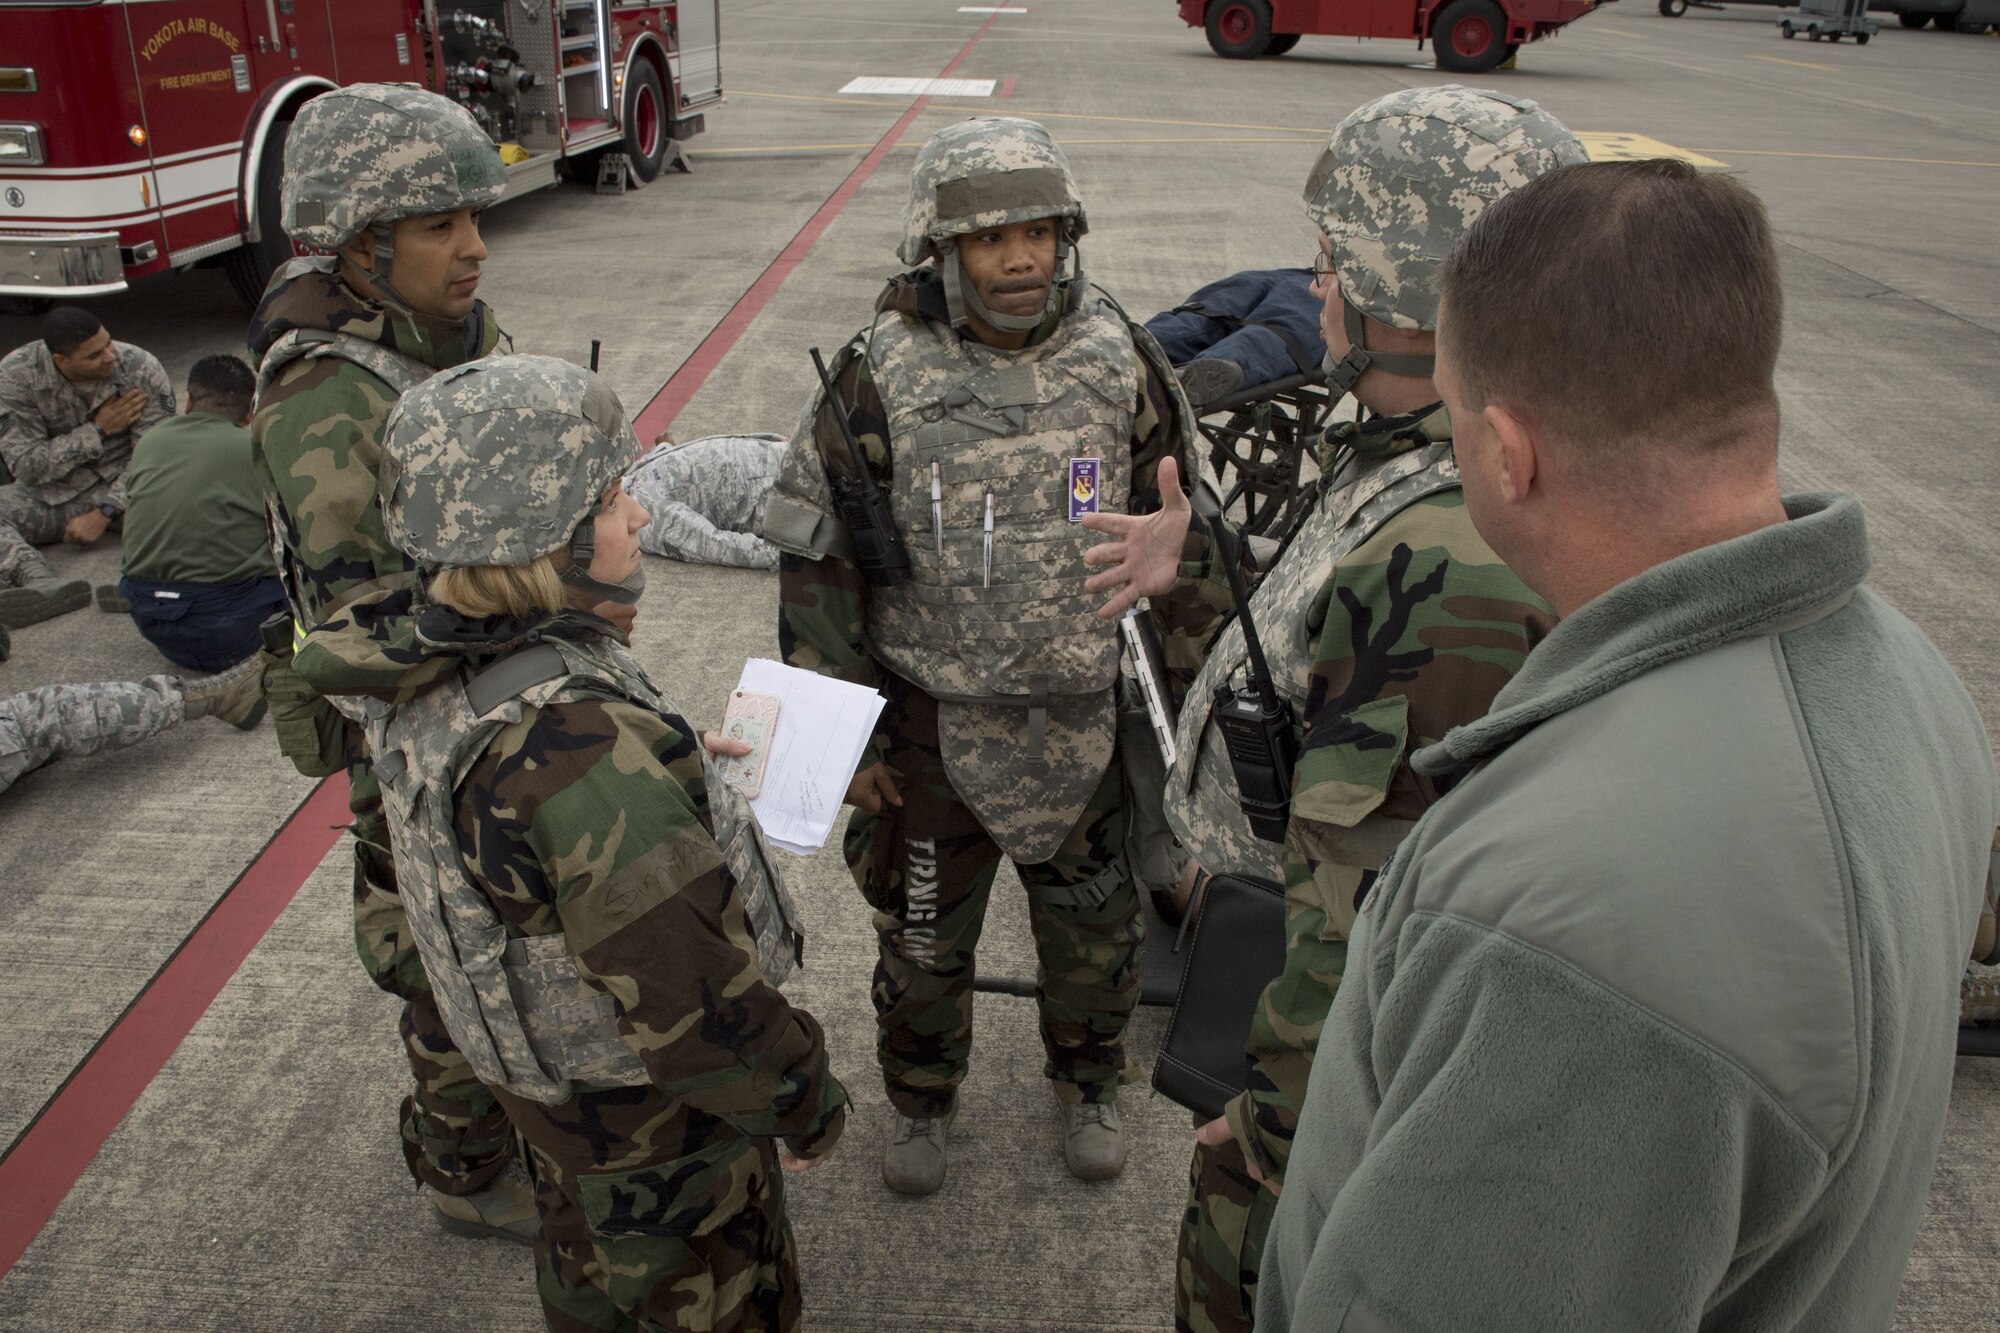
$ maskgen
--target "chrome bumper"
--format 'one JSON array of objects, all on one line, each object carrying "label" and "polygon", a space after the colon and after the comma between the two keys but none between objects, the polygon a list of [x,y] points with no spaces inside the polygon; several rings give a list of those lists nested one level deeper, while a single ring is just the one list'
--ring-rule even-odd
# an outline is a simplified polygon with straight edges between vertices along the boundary
[{"label": "chrome bumper", "polygon": [[77,233],[0,232],[0,295],[36,297],[87,297],[121,292],[127,288],[117,231]]}]

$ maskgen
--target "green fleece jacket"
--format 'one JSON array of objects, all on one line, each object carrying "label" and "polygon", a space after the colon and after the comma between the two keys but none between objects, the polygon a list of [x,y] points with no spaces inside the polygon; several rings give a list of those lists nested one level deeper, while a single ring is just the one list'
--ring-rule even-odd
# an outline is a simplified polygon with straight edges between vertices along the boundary
[{"label": "green fleece jacket", "polygon": [[1318,1052],[1261,1274],[1257,1326],[1366,1333],[1710,1330],[1881,1330],[1888,1326],[1935,1162],[1952,1079],[1958,984],[1979,914],[1997,803],[1993,760],[1975,706],[1931,642],[1861,585],[1869,563],[1864,522],[1854,499],[1824,493],[1788,499],[1791,521],[1677,558],[1581,607],[1540,643],[1485,716],[1414,756],[1418,770],[1458,780],[1399,849],[1365,904]]}]

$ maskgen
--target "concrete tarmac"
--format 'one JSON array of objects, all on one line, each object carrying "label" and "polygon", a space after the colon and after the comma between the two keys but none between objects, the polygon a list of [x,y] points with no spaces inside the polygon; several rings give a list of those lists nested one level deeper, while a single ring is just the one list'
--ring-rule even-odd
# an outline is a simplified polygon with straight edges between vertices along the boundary
[{"label": "concrete tarmac", "polygon": [[[842,95],[857,75],[953,76],[996,80],[992,98],[932,98],[796,263],[672,422],[675,435],[792,428],[811,385],[806,346],[835,347],[861,324],[893,260],[912,149],[951,118],[982,111],[1043,117],[1068,150],[1091,210],[1083,257],[1093,276],[1139,318],[1236,269],[1306,263],[1315,245],[1296,198],[1326,130],[1353,106],[1394,89],[1451,81],[1409,43],[1309,37],[1285,58],[1224,62],[1160,0],[1021,0],[1027,14],[964,14],[952,0],[731,0],[723,19],[726,102],[694,144],[695,170],[614,199],[568,184],[493,210],[485,296],[523,350],[584,359],[591,337],[605,339],[604,372],[635,413],[658,391],[913,104],[909,98]],[[1787,486],[1848,489],[1867,505],[1880,591],[1937,639],[1990,721],[2000,717],[2000,630],[1987,604],[2000,577],[1996,446],[2000,353],[2000,39],[1886,27],[1868,47],[1781,40],[1767,7],[1657,16],[1643,0],[1624,0],[1519,53],[1519,68],[1468,80],[1539,101],[1576,129],[1648,137],[1737,171],[1769,204],[1787,279],[1787,345],[1780,369]],[[529,1330],[540,1326],[526,1250],[444,1236],[403,1174],[393,1127],[405,1080],[391,1001],[371,989],[351,955],[347,850],[336,845],[177,1045],[0,1285],[0,1330]],[[1169,1329],[1171,1264],[1191,1134],[1185,1113],[1135,1087],[1123,1099],[1134,1152],[1121,1180],[1084,1186],[1063,1174],[1031,1005],[984,995],[947,1187],[926,1201],[887,1194],[876,1175],[887,1110],[873,1071],[869,915],[832,850],[792,866],[813,939],[795,993],[821,1017],[861,1109],[834,1161],[788,1184],[803,1253],[810,1327],[831,1330]],[[268,726],[247,736],[201,721],[119,753],[52,764],[0,800],[0,1144],[32,1123],[312,789],[277,754]],[[1895,1327],[1912,1331],[2000,1328],[2000,1061],[1960,1060],[1945,1144]],[[694,721],[713,722],[745,656],[775,654],[773,576],[655,562],[636,646]],[[153,349],[179,381],[202,354],[241,349],[244,319],[218,273],[195,271],[93,303],[115,336]],[[0,691],[168,670],[126,620],[86,610],[16,633]],[[1018,894],[1003,876],[981,970],[1025,976],[1034,965]],[[111,582],[120,558],[115,539],[50,555],[59,570]],[[1133,1050],[1149,1065],[1163,1025],[1152,1009],[1133,1024]],[[35,337],[34,322],[0,306],[0,350]],[[82,1118],[47,1129],[86,1140]]]}]

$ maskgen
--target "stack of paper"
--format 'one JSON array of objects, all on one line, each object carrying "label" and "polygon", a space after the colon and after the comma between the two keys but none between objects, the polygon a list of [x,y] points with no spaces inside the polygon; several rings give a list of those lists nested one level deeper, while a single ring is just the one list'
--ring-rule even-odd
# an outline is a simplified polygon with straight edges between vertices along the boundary
[{"label": "stack of paper", "polygon": [[886,700],[877,691],[768,660],[747,660],[737,689],[776,696],[781,701],[762,787],[750,806],[766,838],[775,846],[804,857],[822,848],[839,816],[842,800]]}]

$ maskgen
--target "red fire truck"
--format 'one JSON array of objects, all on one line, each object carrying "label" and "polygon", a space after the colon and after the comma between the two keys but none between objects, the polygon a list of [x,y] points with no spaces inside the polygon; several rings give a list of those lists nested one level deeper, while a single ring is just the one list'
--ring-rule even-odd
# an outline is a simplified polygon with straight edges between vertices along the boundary
[{"label": "red fire truck", "polygon": [[307,99],[340,83],[412,81],[461,101],[499,143],[511,177],[508,197],[555,183],[558,163],[615,180],[622,171],[650,181],[703,124],[702,108],[720,101],[719,0],[642,3],[608,0],[0,0],[0,294],[45,301],[117,293],[134,277],[210,262],[223,265],[239,295],[252,303],[291,248],[279,225],[279,176],[289,124]]},{"label": "red fire truck", "polygon": [[1252,58],[1289,52],[1304,35],[1335,35],[1432,40],[1437,67],[1454,72],[1481,73],[1507,62],[1522,44],[1547,36],[1608,0],[1179,0],[1179,15],[1188,25],[1204,28],[1212,50],[1228,58]]}]

